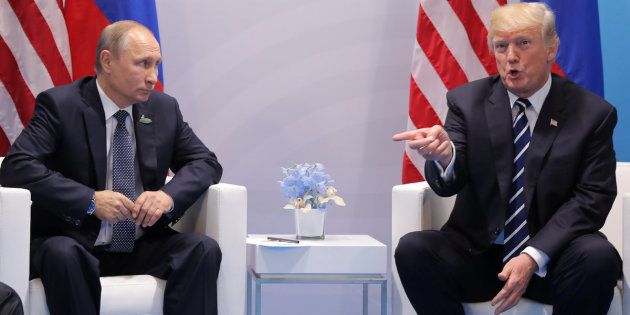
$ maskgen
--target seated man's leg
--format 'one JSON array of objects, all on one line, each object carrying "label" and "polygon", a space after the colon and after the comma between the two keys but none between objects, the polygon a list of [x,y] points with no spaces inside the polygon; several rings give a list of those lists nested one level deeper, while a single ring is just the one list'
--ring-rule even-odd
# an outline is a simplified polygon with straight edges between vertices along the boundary
[{"label": "seated man's leg", "polygon": [[138,259],[132,263],[136,266],[131,273],[146,273],[167,280],[164,299],[164,314],[217,314],[217,290],[216,283],[222,256],[218,245],[216,241],[202,234],[184,233],[174,233],[167,235],[157,235],[144,237],[137,241],[136,246],[137,251],[133,254]]},{"label": "seated man's leg", "polygon": [[100,307],[100,300],[101,290],[98,267],[99,261],[74,239],[66,236],[56,236],[51,238],[35,240],[32,243],[32,250],[31,267],[35,277],[40,277],[42,281],[46,295],[46,301],[51,314],[79,314],[83,315],[98,314]]},{"label": "seated man's leg", "polygon": [[525,296],[554,305],[554,314],[569,314],[573,315],[586,314],[592,315],[607,314],[613,295],[614,289],[621,274],[622,263],[619,255],[613,245],[599,234],[590,234],[575,238],[562,253],[556,262],[551,261],[548,267],[547,277],[532,279]]},{"label": "seated man's leg", "polygon": [[24,315],[22,303],[18,294],[10,287],[4,283],[0,282],[0,315]]},{"label": "seated man's leg", "polygon": [[488,301],[496,295],[502,286],[502,282],[498,280],[497,275],[501,270],[501,247],[493,246],[486,252],[479,255],[473,255],[450,240],[442,231],[419,231],[410,233],[401,238],[395,253],[396,266],[404,288],[417,314],[464,314],[461,302],[473,302]]}]

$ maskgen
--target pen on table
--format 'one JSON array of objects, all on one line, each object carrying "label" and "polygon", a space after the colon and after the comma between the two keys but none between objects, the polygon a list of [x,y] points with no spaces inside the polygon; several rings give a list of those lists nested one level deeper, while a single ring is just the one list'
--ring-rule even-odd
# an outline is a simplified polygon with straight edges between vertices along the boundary
[{"label": "pen on table", "polygon": [[275,241],[291,243],[299,243],[299,240],[289,239],[285,238],[273,237],[269,236],[267,239],[271,241]]}]

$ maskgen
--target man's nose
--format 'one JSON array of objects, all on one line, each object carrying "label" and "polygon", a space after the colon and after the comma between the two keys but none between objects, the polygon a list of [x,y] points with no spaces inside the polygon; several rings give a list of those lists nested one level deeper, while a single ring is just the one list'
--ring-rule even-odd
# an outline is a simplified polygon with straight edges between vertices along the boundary
[{"label": "man's nose", "polygon": [[158,77],[158,68],[156,65],[155,67],[151,67],[147,72],[148,72],[146,78],[147,83],[154,85],[157,83]]},{"label": "man's nose", "polygon": [[519,58],[518,53],[515,48],[514,45],[510,44],[509,46],[508,44],[506,55],[507,53],[507,61],[511,63],[518,62]]}]

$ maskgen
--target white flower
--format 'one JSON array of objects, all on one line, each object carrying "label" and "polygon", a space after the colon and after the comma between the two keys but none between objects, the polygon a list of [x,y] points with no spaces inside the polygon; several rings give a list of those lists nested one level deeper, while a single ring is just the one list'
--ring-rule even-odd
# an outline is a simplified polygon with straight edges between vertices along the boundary
[{"label": "white flower", "polygon": [[344,206],[346,205],[344,199],[336,195],[337,190],[333,187],[329,186],[326,191],[326,195],[324,196],[320,196],[318,197],[319,203],[323,204],[328,202],[332,200],[335,204],[340,206]]}]

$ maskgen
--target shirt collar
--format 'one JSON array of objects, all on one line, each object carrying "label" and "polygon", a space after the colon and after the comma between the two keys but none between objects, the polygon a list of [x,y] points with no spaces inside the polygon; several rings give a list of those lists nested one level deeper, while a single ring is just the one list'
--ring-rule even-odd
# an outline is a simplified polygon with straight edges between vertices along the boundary
[{"label": "shirt collar", "polygon": [[[531,96],[527,98],[531,103],[533,108],[537,114],[539,114],[545,100],[551,88],[551,84],[552,78],[550,73],[547,80],[543,86]],[[508,90],[508,94],[511,108],[513,108],[516,101],[519,97],[512,93]]]},{"label": "shirt collar", "polygon": [[[97,79],[96,81],[97,89],[103,106],[105,119],[106,121],[114,115],[120,109],[106,94],[102,89]],[[130,117],[133,123],[132,106],[126,106],[123,110],[127,111]]]}]

